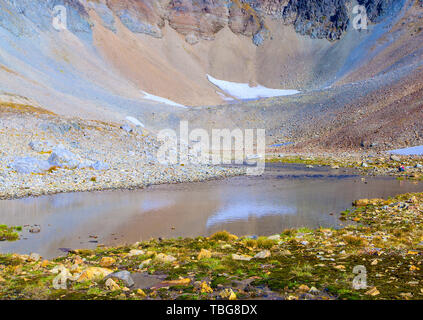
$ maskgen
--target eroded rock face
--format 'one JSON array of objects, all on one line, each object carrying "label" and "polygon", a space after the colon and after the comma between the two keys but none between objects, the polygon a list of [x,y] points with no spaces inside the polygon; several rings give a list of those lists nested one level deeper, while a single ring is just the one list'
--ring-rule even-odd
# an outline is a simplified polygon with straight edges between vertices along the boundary
[{"label": "eroded rock face", "polygon": [[[180,34],[185,35],[188,43],[195,44],[201,39],[212,40],[218,32],[228,26],[232,32],[252,38],[257,46],[261,44],[270,36],[265,22],[266,18],[281,19],[285,24],[293,25],[298,33],[315,38],[334,40],[341,38],[349,24],[349,11],[353,4],[352,0],[102,0],[94,1],[72,0],[18,0],[0,0],[0,8],[4,11],[0,15],[0,25],[18,34],[26,32],[20,26],[9,23],[5,26],[1,21],[12,21],[1,15],[6,15],[12,11],[24,16],[43,29],[51,28],[51,12],[56,5],[64,5],[68,10],[69,29],[75,33],[83,33],[90,34],[92,26],[88,10],[94,10],[101,19],[104,26],[111,30],[116,32],[116,18],[132,32],[145,34],[158,38],[162,38],[162,30],[166,23]],[[392,7],[402,5],[403,1],[389,0],[358,0],[358,3],[366,7],[370,21],[377,22],[384,16],[389,13]]]},{"label": "eroded rock face", "polygon": [[379,22],[380,19],[388,14],[392,11],[393,6],[403,5],[402,4],[403,0],[358,0],[358,3],[366,7],[367,14],[369,19],[373,22]]},{"label": "eroded rock face", "polygon": [[111,10],[129,30],[135,33],[143,33],[158,38],[162,37],[161,29],[164,25],[164,12],[158,1],[150,0],[108,0],[107,5]]},{"label": "eroded rock face", "polygon": [[283,18],[287,23],[291,23],[294,25],[297,32],[303,35],[308,35],[312,38],[325,38],[329,40],[335,40],[340,38],[347,28],[349,21],[345,0],[290,0],[288,4],[284,9],[283,14]]},{"label": "eroded rock face", "polygon": [[167,17],[170,26],[180,33],[185,35],[192,34],[198,35],[204,39],[211,39],[215,37],[213,36],[228,24],[228,8],[226,5],[226,1],[220,0],[215,1],[211,0],[171,0],[167,7],[168,13]]}]

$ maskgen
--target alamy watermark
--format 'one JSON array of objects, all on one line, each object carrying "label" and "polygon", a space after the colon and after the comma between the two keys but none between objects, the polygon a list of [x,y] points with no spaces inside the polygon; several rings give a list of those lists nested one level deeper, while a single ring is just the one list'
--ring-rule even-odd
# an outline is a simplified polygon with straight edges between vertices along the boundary
[{"label": "alamy watermark", "polygon": [[352,23],[355,30],[367,30],[368,28],[368,19],[366,7],[362,5],[357,5],[353,7],[353,11],[352,11],[355,16]]},{"label": "alamy watermark", "polygon": [[67,10],[65,6],[61,5],[58,5],[53,8],[53,14],[52,25],[55,30],[60,31],[67,30]]},{"label": "alamy watermark", "polygon": [[361,265],[358,265],[353,268],[353,273],[358,275],[354,276],[352,287],[356,290],[362,290],[367,288],[367,270],[365,266]]},{"label": "alamy watermark", "polygon": [[243,130],[239,128],[231,129],[212,129],[210,137],[210,132],[204,129],[199,128],[189,131],[189,123],[186,121],[180,121],[179,133],[172,129],[166,129],[159,132],[157,138],[162,144],[158,151],[157,156],[158,161],[162,164],[169,165],[183,165],[190,164],[215,165],[236,164],[240,165],[247,164],[247,175],[260,175],[264,173],[265,167],[265,129],[247,129]]}]

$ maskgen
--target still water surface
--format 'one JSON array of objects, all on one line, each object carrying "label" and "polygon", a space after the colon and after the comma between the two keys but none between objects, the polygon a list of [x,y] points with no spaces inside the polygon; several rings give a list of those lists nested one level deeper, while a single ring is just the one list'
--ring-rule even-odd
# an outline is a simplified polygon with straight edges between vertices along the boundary
[{"label": "still water surface", "polygon": [[[223,180],[186,184],[153,186],[144,190],[128,191],[110,191],[86,193],[73,193],[14,200],[0,201],[0,224],[25,226],[20,240],[16,242],[0,242],[0,252],[37,253],[48,259],[64,253],[59,248],[95,248],[98,244],[115,245],[129,243],[161,237],[166,238],[206,236],[223,229],[238,235],[271,235],[292,227],[340,227],[339,212],[349,208],[353,200],[361,198],[386,197],[408,192],[423,192],[423,184],[397,180],[390,177],[365,177],[365,181],[352,170],[334,170],[326,167],[316,168],[309,168],[299,165],[268,165],[265,175],[258,177],[236,177]],[[40,226],[42,232],[34,234],[28,231],[35,225]]]}]

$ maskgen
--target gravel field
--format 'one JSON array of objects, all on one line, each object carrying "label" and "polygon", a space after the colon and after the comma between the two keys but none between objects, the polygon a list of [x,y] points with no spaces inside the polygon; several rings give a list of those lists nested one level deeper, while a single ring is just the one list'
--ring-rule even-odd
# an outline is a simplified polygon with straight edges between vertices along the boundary
[{"label": "gravel field", "polygon": [[26,106],[8,104],[0,107],[0,199],[8,199],[66,192],[140,188],[154,184],[189,182],[200,181],[242,174],[243,169],[225,168],[215,166],[193,165],[163,165],[159,163],[156,156],[160,145],[153,135],[144,129],[126,124],[116,124],[76,119],[63,119],[42,110],[33,110]]}]

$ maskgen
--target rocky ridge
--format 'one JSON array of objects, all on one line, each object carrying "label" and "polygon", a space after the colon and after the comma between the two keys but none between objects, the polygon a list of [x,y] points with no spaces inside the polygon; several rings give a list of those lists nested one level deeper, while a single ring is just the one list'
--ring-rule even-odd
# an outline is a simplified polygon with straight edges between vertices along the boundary
[{"label": "rocky ridge", "polygon": [[[25,29],[18,23],[10,25],[7,10],[16,11],[44,29],[50,28],[49,13],[56,5],[61,4],[67,7],[70,12],[69,21],[71,31],[77,33],[92,34],[92,18],[89,12],[94,11],[101,19],[104,26],[115,33],[117,19],[132,32],[145,34],[160,39],[163,35],[162,30],[166,23],[179,33],[186,36],[187,42],[193,44],[197,43],[199,39],[212,40],[218,32],[228,26],[232,32],[255,38],[255,44],[260,45],[263,39],[270,36],[271,31],[266,24],[266,19],[281,19],[285,24],[293,25],[298,33],[315,38],[333,40],[340,39],[348,27],[350,21],[348,12],[352,4],[352,0],[326,0],[322,1],[312,0],[219,0],[212,1],[204,0],[163,0],[159,1],[147,0],[127,0],[123,1],[109,0],[91,1],[75,0],[51,1],[4,0],[0,1],[0,5],[4,11],[1,15],[0,26],[6,28],[15,33],[25,33]],[[388,12],[393,5],[400,3],[392,0],[387,1],[375,0],[361,0],[357,2],[365,6],[371,21],[376,22]]]}]

